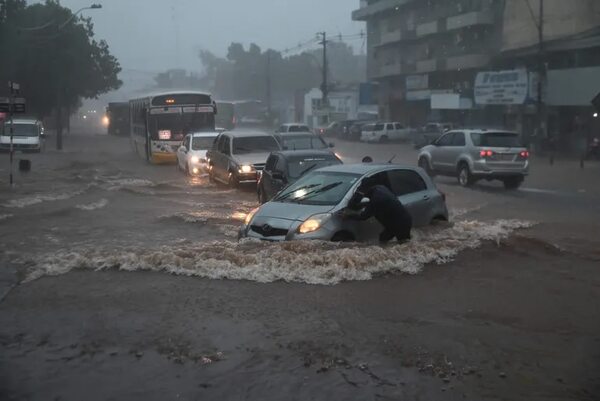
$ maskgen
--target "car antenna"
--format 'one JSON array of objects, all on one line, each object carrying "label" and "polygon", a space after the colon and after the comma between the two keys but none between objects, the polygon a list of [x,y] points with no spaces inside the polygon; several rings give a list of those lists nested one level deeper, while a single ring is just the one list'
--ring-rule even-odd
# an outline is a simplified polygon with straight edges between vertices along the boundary
[{"label": "car antenna", "polygon": [[395,154],[388,162],[388,164],[392,164],[393,160],[395,159],[397,155]]}]

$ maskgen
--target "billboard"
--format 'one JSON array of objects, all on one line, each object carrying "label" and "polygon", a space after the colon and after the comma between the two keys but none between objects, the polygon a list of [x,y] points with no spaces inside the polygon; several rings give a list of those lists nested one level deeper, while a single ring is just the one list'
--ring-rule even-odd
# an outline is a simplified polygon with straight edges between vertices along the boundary
[{"label": "billboard", "polygon": [[525,104],[529,96],[530,82],[530,77],[526,69],[520,69],[518,70],[492,71],[478,73],[475,80],[474,91],[475,103],[479,105],[516,105]]}]

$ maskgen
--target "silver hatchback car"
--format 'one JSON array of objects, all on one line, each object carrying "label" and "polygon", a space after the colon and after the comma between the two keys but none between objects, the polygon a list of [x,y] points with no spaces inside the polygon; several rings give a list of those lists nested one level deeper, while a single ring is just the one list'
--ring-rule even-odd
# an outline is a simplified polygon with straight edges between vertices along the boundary
[{"label": "silver hatchback car", "polygon": [[385,165],[358,164],[329,166],[309,173],[283,190],[271,201],[254,210],[247,216],[239,235],[241,239],[247,237],[273,241],[309,239],[331,241],[369,241],[377,239],[383,228],[374,218],[364,221],[345,219],[342,214],[364,178],[372,177],[392,190],[412,216],[414,226],[425,226],[436,220],[448,220],[448,213],[444,196],[422,169],[389,164]]},{"label": "silver hatchback car", "polygon": [[431,144],[421,149],[418,158],[418,163],[430,176],[441,175],[456,176],[461,186],[471,186],[479,179],[494,180],[501,180],[507,189],[515,189],[520,186],[529,172],[529,152],[522,144],[518,133],[507,131],[476,129],[472,130],[465,129],[451,131],[442,136]]}]

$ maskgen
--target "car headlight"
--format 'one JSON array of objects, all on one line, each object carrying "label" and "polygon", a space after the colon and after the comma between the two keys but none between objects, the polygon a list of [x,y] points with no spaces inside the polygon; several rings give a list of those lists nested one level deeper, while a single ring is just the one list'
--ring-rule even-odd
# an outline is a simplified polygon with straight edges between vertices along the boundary
[{"label": "car headlight", "polygon": [[331,214],[319,214],[312,216],[300,225],[297,231],[301,234],[305,234],[314,232],[320,229],[323,225],[331,216]]},{"label": "car headlight", "polygon": [[245,173],[245,174],[253,172],[253,167],[249,165],[242,165],[241,167],[240,165],[239,172],[241,173]]},{"label": "car headlight", "polygon": [[244,223],[247,227],[251,223],[256,213],[258,212],[259,208],[255,208],[247,214],[244,220]]},{"label": "car headlight", "polygon": [[191,158],[191,162],[195,164],[199,163],[200,162],[200,158],[197,156],[192,156]]}]

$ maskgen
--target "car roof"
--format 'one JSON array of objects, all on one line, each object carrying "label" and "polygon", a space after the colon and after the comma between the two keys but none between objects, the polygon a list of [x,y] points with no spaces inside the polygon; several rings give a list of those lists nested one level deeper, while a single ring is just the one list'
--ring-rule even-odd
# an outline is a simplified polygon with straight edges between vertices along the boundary
[{"label": "car roof", "polygon": [[212,137],[215,137],[219,135],[219,132],[203,132],[201,133],[195,133],[190,135],[194,138]]},{"label": "car roof", "polygon": [[278,151],[271,153],[273,154],[282,155],[284,158],[297,157],[325,156],[335,158],[335,155],[329,151],[325,150],[295,150],[297,151],[289,150],[285,150],[283,151]]},{"label": "car roof", "polygon": [[348,164],[338,165],[321,168],[320,171],[331,172],[336,172],[356,174],[364,175],[371,174],[392,169],[405,169],[410,170],[417,171],[417,168],[413,166],[396,164],[380,164],[363,163],[359,164]]},{"label": "car roof", "polygon": [[462,129],[453,129],[447,132],[448,133],[459,132],[463,132],[468,134],[473,133],[485,134],[488,133],[498,133],[513,134],[518,135],[518,133],[517,132],[504,129],[497,129],[489,128],[491,129],[483,128],[466,128]]},{"label": "car roof", "polygon": [[283,126],[288,127],[293,126],[307,126],[306,124],[302,123],[287,123],[280,125]]},{"label": "car roof", "polygon": [[[22,118],[20,119],[14,119],[12,120],[13,124],[38,124],[39,122],[39,120],[33,119],[28,119]],[[10,123],[10,121],[11,120],[7,119],[3,121],[6,123]]]},{"label": "car roof", "polygon": [[273,137],[273,135],[267,133],[256,131],[227,131],[223,134],[227,134],[227,135],[232,137],[233,138],[256,137]]},{"label": "car roof", "polygon": [[278,136],[285,137],[292,137],[296,136],[301,137],[316,137],[320,138],[322,137],[310,131],[297,131],[295,132],[287,132],[277,133]]}]

